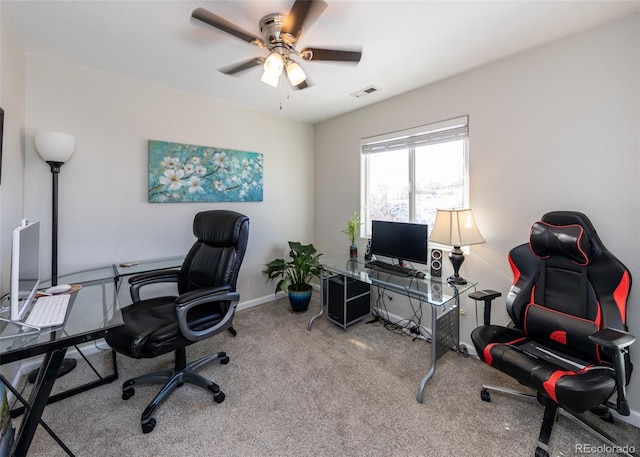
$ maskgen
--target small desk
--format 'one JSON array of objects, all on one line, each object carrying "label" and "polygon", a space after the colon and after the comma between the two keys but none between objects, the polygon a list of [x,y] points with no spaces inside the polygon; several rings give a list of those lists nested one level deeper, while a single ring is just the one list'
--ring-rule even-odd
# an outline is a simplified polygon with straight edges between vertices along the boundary
[{"label": "small desk", "polygon": [[[365,262],[362,258],[352,259],[347,256],[338,256],[321,259],[323,275],[321,279],[335,275],[343,276],[345,282],[349,279],[353,279],[395,292],[417,300],[422,304],[427,304],[431,306],[432,315],[431,344],[431,361],[430,368],[420,384],[417,395],[417,402],[423,403],[425,386],[435,373],[436,361],[451,348],[459,349],[459,315],[460,295],[477,284],[471,281],[464,285],[454,285],[427,275],[423,280],[413,277],[402,277],[366,268]],[[311,330],[313,322],[323,314],[325,301],[324,287],[321,287],[321,308],[318,314],[312,316],[308,323],[308,330]]]},{"label": "small desk", "polygon": [[[81,274],[65,276],[64,281],[82,284],[82,288],[72,295],[64,325],[54,328],[49,328],[38,331],[29,330],[23,331],[19,325],[3,322],[0,328],[0,335],[7,338],[0,340],[0,364],[6,364],[39,355],[45,354],[44,360],[26,406],[17,410],[24,410],[24,416],[15,437],[14,447],[11,455],[22,456],[26,455],[38,425],[42,425],[61,446],[68,455],[73,455],[41,419],[42,413],[49,399],[58,372],[67,349],[75,345],[103,338],[107,334],[124,330],[121,312],[118,304],[112,270],[106,268],[93,270]],[[108,382],[102,378],[99,383]]]}]

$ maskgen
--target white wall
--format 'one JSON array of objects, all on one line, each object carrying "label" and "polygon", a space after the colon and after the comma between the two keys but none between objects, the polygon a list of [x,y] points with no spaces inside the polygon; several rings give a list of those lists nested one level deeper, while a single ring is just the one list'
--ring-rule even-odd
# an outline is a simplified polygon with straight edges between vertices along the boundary
[{"label": "white wall", "polygon": [[[73,157],[62,168],[59,179],[59,274],[117,262],[184,255],[194,240],[191,228],[194,214],[198,211],[219,208],[233,209],[250,216],[250,236],[248,250],[237,282],[242,302],[273,297],[273,286],[261,272],[264,264],[276,254],[281,255],[286,239],[313,240],[313,128],[306,124],[282,120],[204,98],[35,56],[30,54],[27,58],[27,102],[25,215],[40,219],[46,235],[42,239],[45,275],[49,273],[51,206],[51,175],[48,165],[40,159],[33,144],[33,135],[39,130],[56,130],[74,134],[78,143]],[[264,201],[257,203],[193,203],[147,204],[147,143],[149,139],[219,147],[264,153]]]},{"label": "white wall", "polygon": [[[362,138],[430,123],[466,114],[470,115],[470,205],[487,244],[473,247],[461,269],[461,275],[479,280],[479,288],[489,288],[506,292],[511,283],[511,272],[506,259],[509,248],[526,241],[530,225],[548,211],[570,209],[584,212],[592,221],[607,247],[618,256],[636,276],[640,277],[640,128],[640,16],[635,16],[529,51],[325,122],[316,126],[315,240],[320,250],[332,254],[346,253],[348,242],[341,230],[350,214],[360,206],[360,164],[359,143]],[[629,300],[628,323],[631,331],[640,337],[640,287],[635,286]],[[640,426],[640,376],[635,376],[629,388],[635,423]],[[470,311],[461,320],[463,342],[470,344],[469,334],[476,324],[472,303],[466,303]],[[493,321],[507,323],[503,297],[497,301]],[[631,353],[636,367],[640,365],[640,350],[636,348]]]},{"label": "white wall", "polygon": [[11,231],[19,224],[22,217],[23,199],[23,179],[24,157],[23,136],[25,120],[26,86],[26,57],[23,49],[10,23],[0,7],[0,105],[5,111],[3,139],[2,170],[0,189],[0,290],[8,288],[10,265]]},{"label": "white wall", "polygon": [[[0,188],[0,296],[9,290],[11,238],[12,230],[21,222],[23,205],[24,135],[26,105],[26,55],[11,24],[5,16],[0,4],[0,105],[5,112],[3,136],[2,169]],[[2,373],[9,379],[13,379],[18,371],[18,363],[0,366]]]}]

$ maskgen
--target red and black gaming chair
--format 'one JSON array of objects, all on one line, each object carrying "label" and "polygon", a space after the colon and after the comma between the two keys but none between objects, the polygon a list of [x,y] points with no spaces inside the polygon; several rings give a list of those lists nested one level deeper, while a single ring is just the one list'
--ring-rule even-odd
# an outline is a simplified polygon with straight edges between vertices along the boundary
[{"label": "red and black gaming chair", "polygon": [[[625,389],[632,371],[628,349],[636,338],[627,332],[626,317],[627,300],[631,286],[631,275],[625,266],[605,248],[588,218],[579,212],[558,211],[545,214],[540,222],[534,223],[531,229],[529,242],[510,250],[509,261],[515,277],[507,298],[507,309],[514,327],[491,325],[487,322],[473,331],[471,338],[481,360],[516,379],[520,383],[535,390],[537,399],[545,408],[535,457],[548,457],[548,446],[553,425],[558,413],[577,421],[610,445],[615,445],[613,439],[577,415],[591,410],[609,421],[613,420],[609,407],[626,416],[630,414]],[[512,390],[483,386],[481,397],[485,401],[490,401],[489,389],[521,395]],[[617,391],[617,400],[613,404],[609,399]]]}]

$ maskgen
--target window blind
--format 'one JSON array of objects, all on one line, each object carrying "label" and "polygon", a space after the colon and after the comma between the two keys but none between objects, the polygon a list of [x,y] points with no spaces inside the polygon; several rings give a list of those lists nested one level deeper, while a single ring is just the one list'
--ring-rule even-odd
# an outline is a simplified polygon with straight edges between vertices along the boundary
[{"label": "window blind", "polygon": [[362,154],[370,154],[418,147],[433,144],[458,140],[468,137],[468,116],[463,116],[458,118],[418,127],[400,132],[394,132],[361,140]]}]

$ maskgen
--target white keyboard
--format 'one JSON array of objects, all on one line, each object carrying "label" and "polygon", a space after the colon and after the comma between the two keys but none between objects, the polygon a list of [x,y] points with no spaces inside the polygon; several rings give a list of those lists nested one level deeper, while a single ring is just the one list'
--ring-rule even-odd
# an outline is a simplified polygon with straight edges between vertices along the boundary
[{"label": "white keyboard", "polygon": [[59,294],[61,295],[43,296],[37,299],[26,320],[25,324],[38,327],[50,327],[60,325],[64,323],[67,309],[71,295],[69,294]]}]

